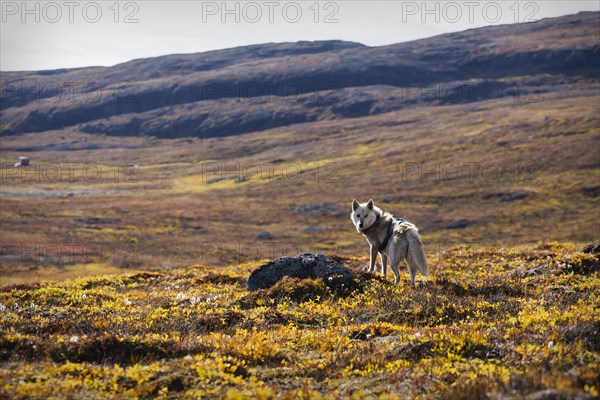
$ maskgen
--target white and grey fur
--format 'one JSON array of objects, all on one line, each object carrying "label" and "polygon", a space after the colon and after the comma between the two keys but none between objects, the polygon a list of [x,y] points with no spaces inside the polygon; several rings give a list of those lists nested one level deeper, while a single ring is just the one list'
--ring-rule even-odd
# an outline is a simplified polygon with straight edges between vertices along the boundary
[{"label": "white and grey fur", "polygon": [[[398,284],[400,277],[400,261],[406,261],[410,275],[410,282],[414,287],[417,271],[428,277],[428,267],[422,243],[416,225],[403,220],[395,220],[391,214],[375,206],[372,198],[366,203],[360,204],[355,198],[352,203],[352,211],[350,216],[358,232],[365,236],[370,246],[370,264],[367,271],[374,274],[377,255],[379,253],[382,265],[382,273],[386,277],[388,260],[395,277],[395,284]],[[392,235],[384,249],[379,248],[386,238],[390,221],[392,221]]]}]

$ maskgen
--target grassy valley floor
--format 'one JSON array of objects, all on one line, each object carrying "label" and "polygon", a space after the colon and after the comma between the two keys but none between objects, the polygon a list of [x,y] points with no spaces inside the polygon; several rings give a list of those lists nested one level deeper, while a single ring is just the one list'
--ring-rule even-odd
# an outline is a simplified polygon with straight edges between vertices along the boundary
[{"label": "grassy valley floor", "polygon": [[[353,197],[363,201],[373,198],[381,208],[417,224],[431,258],[454,245],[468,243],[471,247],[508,246],[550,240],[585,242],[597,240],[600,229],[598,202],[600,194],[600,139],[597,84],[592,84],[590,94],[576,87],[537,95],[527,101],[501,99],[472,104],[413,108],[374,116],[300,124],[227,138],[205,139],[192,138],[167,140],[144,137],[115,137],[60,131],[0,137],[1,156],[0,221],[0,284],[24,283],[57,277],[74,278],[105,272],[161,271],[198,263],[214,266],[226,266],[304,252],[327,252],[346,256],[361,255],[366,251],[364,239],[356,233],[348,217]],[[24,154],[31,157],[31,167],[14,169],[15,158]]]}]

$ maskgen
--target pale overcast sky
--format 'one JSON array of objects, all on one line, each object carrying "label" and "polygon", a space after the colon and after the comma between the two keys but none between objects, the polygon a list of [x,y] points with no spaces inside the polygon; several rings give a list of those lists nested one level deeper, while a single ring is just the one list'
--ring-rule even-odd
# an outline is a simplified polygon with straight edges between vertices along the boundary
[{"label": "pale overcast sky", "polygon": [[580,12],[600,10],[600,0],[566,1],[358,1],[270,1],[163,1],[159,0],[133,1],[12,1],[1,0],[0,53],[0,71],[33,70],[100,65],[108,66],[138,58],[178,53],[192,53],[258,43],[295,41],[340,39],[375,46],[390,44],[488,25],[524,22]]}]

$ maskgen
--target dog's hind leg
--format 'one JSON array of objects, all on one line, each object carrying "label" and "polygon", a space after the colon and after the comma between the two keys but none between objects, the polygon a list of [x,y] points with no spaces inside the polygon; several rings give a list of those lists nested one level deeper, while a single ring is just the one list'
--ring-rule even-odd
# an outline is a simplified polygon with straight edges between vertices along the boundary
[{"label": "dog's hind leg", "polygon": [[414,286],[417,273],[418,270],[416,265],[415,264],[411,254],[409,253],[408,257],[407,258],[407,264],[410,276],[410,282],[411,286]]},{"label": "dog's hind leg", "polygon": [[381,271],[385,279],[387,273],[388,257],[384,254],[383,253],[379,253],[381,260]]},{"label": "dog's hind leg", "polygon": [[411,286],[414,286],[416,276],[419,271],[427,277],[428,275],[428,268],[424,253],[421,246],[417,248],[412,247],[409,251],[407,255],[407,263],[410,275]]},{"label": "dog's hind leg", "polygon": [[390,245],[389,256],[389,263],[391,268],[394,275],[394,284],[397,286],[400,280],[400,270],[399,266],[401,258],[401,256],[399,253],[398,249],[396,247],[396,243],[393,244],[395,245],[391,246]]},{"label": "dog's hind leg", "polygon": [[418,236],[411,238],[407,256],[407,262],[410,266],[411,263],[413,267],[427,277],[428,275],[428,266],[423,247],[422,242]]}]

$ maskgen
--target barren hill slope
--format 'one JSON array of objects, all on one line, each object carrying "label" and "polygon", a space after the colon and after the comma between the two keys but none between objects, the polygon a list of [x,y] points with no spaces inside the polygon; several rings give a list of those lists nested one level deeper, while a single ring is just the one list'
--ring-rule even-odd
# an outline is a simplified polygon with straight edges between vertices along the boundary
[{"label": "barren hill slope", "polygon": [[[487,27],[382,47],[368,47],[355,43],[336,41],[267,44],[185,55],[175,55],[135,60],[110,67],[98,67],[31,72],[2,72],[2,106],[0,130],[1,135],[71,128],[82,132],[115,135],[147,135],[167,138],[187,136],[207,137],[226,136],[312,121],[373,115],[418,104],[449,104],[511,96],[518,92],[547,91],[563,84],[597,79],[600,57],[597,26],[600,21],[600,14],[590,12],[524,24]],[[443,88],[423,96],[418,87],[443,84]]]}]

